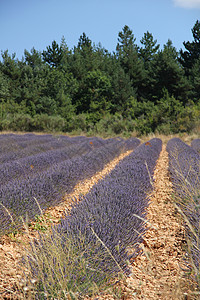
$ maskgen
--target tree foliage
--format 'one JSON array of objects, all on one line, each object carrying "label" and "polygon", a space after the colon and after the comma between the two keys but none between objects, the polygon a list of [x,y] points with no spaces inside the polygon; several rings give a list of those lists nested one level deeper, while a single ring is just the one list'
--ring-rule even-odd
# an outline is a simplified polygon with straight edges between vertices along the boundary
[{"label": "tree foliage", "polygon": [[124,131],[129,132],[136,131],[140,133],[148,133],[156,130],[167,133],[181,131],[189,131],[193,129],[200,118],[200,23],[198,19],[192,29],[193,41],[183,42],[184,50],[177,51],[169,39],[162,49],[148,30],[140,40],[140,46],[137,45],[132,29],[125,25],[119,33],[115,52],[111,53],[99,44],[95,45],[87,35],[83,32],[73,49],[69,49],[63,36],[60,44],[54,41],[42,51],[37,51],[34,47],[29,51],[24,49],[24,57],[20,60],[16,59],[16,54],[9,54],[8,50],[2,51],[0,65],[0,129],[9,129],[19,130],[20,126],[25,130],[59,130],[70,131],[77,130],[102,132],[103,130],[119,134]]},{"label": "tree foliage", "polygon": [[180,58],[179,60],[180,62],[183,66],[185,70],[187,75],[191,72],[190,71],[195,63],[200,57],[200,22],[198,19],[192,29],[192,34],[194,39],[192,42],[186,41],[188,42],[183,42],[183,44],[186,49],[186,51],[180,50]]}]

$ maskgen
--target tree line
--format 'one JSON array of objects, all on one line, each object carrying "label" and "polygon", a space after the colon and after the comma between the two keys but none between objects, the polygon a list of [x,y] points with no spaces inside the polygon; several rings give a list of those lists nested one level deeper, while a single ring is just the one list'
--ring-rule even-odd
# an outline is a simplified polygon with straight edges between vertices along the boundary
[{"label": "tree line", "polygon": [[200,21],[197,20],[192,30],[193,38],[192,42],[183,42],[184,49],[178,51],[169,39],[162,49],[151,33],[147,31],[142,38],[138,47],[132,30],[126,24],[118,35],[118,41],[115,51],[111,53],[99,44],[95,45],[84,32],[80,37],[76,46],[69,50],[64,36],[59,45],[55,40],[43,51],[38,51],[33,47],[30,51],[24,50],[24,55],[21,60],[17,59],[15,54],[9,54],[8,50],[1,51],[0,72],[0,130],[47,131],[83,132],[94,134],[119,134],[123,132],[128,135],[134,132],[145,134],[152,132],[168,133],[189,132],[199,125],[200,113]]}]

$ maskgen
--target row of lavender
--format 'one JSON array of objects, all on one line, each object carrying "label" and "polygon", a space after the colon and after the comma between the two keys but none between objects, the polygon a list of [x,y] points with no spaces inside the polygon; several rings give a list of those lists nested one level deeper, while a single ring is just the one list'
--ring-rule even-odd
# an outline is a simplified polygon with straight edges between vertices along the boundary
[{"label": "row of lavender", "polygon": [[192,268],[195,273],[197,281],[200,288],[200,156],[197,151],[197,147],[200,140],[194,140],[190,147],[181,140],[177,138],[173,138],[168,142],[167,146],[167,150],[169,154],[169,169],[176,194],[176,200],[183,216],[184,216],[186,231],[187,238],[189,242],[188,245],[188,255],[190,262]]},{"label": "row of lavender", "polygon": [[[82,278],[80,274],[74,269],[75,274],[71,273],[72,283],[77,280],[83,284],[87,279],[90,282],[98,282],[100,277],[105,277],[109,272],[110,276],[115,276],[120,272],[130,273],[128,262],[134,259],[141,249],[139,246],[142,241],[142,237],[145,231],[145,209],[148,204],[148,195],[152,190],[153,175],[154,169],[162,147],[162,141],[159,139],[153,139],[148,142],[141,145],[133,152],[119,163],[111,173],[101,180],[95,185],[89,193],[78,202],[75,201],[70,214],[66,216],[58,227],[54,229],[54,236],[52,236],[51,241],[54,245],[59,245],[58,240],[62,240],[62,246],[67,258],[69,249],[66,245],[69,239],[73,239],[73,247],[77,248],[87,262],[87,275]],[[50,273],[46,272],[46,267],[44,264],[44,269],[47,285],[42,288],[48,292],[48,284],[58,286],[56,279],[60,277],[58,274],[54,276]],[[68,262],[66,258],[61,268],[58,270],[65,278],[69,269]],[[34,276],[38,277],[37,258],[34,264],[31,259],[32,272]],[[45,243],[41,242],[42,247],[38,246],[38,252],[47,251]],[[55,256],[53,260],[54,264],[53,269],[57,270],[57,260]],[[87,286],[85,286],[85,292],[87,292]],[[78,258],[76,263],[78,264]]]},{"label": "row of lavender", "polygon": [[193,141],[192,139],[191,146],[192,148],[199,153],[200,153],[200,139],[194,139]]},{"label": "row of lavender", "polygon": [[101,146],[108,145],[112,141],[105,141],[98,139],[90,139],[90,141],[86,140],[87,141],[77,140],[75,143],[74,141],[66,145],[57,141],[56,143],[59,148],[55,149],[45,150],[33,155],[29,155],[35,150],[33,145],[31,148],[26,148],[25,151],[20,151],[20,153],[15,153],[15,155],[21,156],[26,150],[26,155],[17,159],[17,158],[10,160],[10,153],[4,155],[4,159],[9,157],[9,162],[5,162],[0,164],[0,186],[4,185],[8,181],[17,179],[22,178],[26,178],[30,179],[30,177],[36,176],[43,171],[47,169],[56,163],[61,163],[66,160],[71,159],[75,157],[83,155]]},{"label": "row of lavender", "polygon": [[13,162],[15,160],[27,157],[32,155],[36,155],[40,153],[53,150],[57,150],[65,148],[69,146],[75,146],[80,143],[86,142],[89,145],[97,146],[98,145],[103,145],[109,143],[115,139],[110,139],[104,140],[100,138],[93,137],[89,138],[83,136],[75,137],[62,136],[42,135],[36,135],[32,134],[20,135],[9,134],[7,135],[0,135],[0,164],[5,163]]},{"label": "row of lavender", "polygon": [[112,139],[106,140],[98,138],[92,138],[80,137],[70,138],[66,136],[56,137],[49,135],[39,136],[31,134],[19,135],[9,134],[11,135],[2,135],[0,141],[1,150],[3,153],[0,157],[0,187],[12,180],[23,178],[30,179],[30,177],[37,176],[38,174],[52,166],[53,164],[61,162],[68,159],[85,154],[90,151],[101,146],[106,145],[115,140]]},{"label": "row of lavender", "polygon": [[[43,144],[44,145],[50,143],[52,143],[53,148],[54,146],[54,142],[57,142],[58,139],[53,137],[52,135],[41,135],[27,134],[23,135],[11,134],[2,134],[4,135],[0,135],[0,161],[2,160],[5,155],[5,158],[9,152],[10,156],[12,153],[11,159],[19,158],[28,155],[30,149],[30,153],[36,149],[36,154],[37,152],[38,151],[42,151]],[[66,143],[71,139],[67,137],[66,137]],[[58,147],[60,147],[60,143],[58,143]],[[9,158],[8,156],[7,160],[7,162]]]},{"label": "row of lavender", "polygon": [[[102,170],[107,163],[122,152],[127,150],[136,148],[141,142],[137,139],[130,139],[126,141],[119,139],[102,140],[97,138],[90,138],[80,137],[72,138],[62,137],[56,141],[56,146],[60,141],[62,147],[55,149],[40,152],[34,155],[30,155],[31,152],[29,147],[28,136],[26,141],[23,141],[24,145],[24,150],[28,149],[27,156],[21,158],[21,151],[17,150],[17,155],[13,161],[0,165],[2,183],[0,186],[0,234],[4,233],[13,226],[13,219],[16,226],[20,226],[20,217],[26,217],[33,218],[36,214],[41,213],[35,200],[36,198],[39,203],[41,208],[44,209],[59,202],[65,193],[71,192],[76,184],[80,181],[92,176],[98,171]],[[45,136],[43,140],[39,138],[43,145],[46,143],[52,143],[54,146],[55,139],[51,136]],[[31,149],[42,144],[35,141],[31,135],[30,143],[34,141]],[[5,142],[6,138],[1,137],[0,144],[6,148]],[[22,144],[19,137],[18,143]],[[6,147],[11,147],[8,142]],[[13,140],[12,142],[12,153],[13,151]]]}]

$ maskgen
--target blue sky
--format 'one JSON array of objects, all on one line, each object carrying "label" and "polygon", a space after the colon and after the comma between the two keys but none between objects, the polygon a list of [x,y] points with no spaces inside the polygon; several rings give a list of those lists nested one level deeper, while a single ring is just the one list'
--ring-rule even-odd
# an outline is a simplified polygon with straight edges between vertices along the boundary
[{"label": "blue sky", "polygon": [[162,47],[170,38],[177,49],[184,48],[183,41],[193,41],[191,30],[198,18],[200,21],[200,0],[0,0],[0,50],[8,50],[10,54],[16,53],[17,58],[21,59],[24,53],[24,49],[30,51],[32,47],[43,52],[55,39],[59,44],[63,35],[67,44],[70,49],[77,45],[79,37],[84,32],[96,44],[101,43],[101,45],[111,52],[115,51],[119,31],[127,24],[132,30],[138,45],[145,32],[149,31]]}]

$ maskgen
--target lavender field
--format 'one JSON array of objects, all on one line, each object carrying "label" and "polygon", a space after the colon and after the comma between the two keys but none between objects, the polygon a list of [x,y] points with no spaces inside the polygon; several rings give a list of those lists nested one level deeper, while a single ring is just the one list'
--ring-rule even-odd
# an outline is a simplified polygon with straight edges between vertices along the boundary
[{"label": "lavender field", "polygon": [[[22,226],[22,220],[32,220],[43,211],[60,203],[65,195],[73,191],[76,185],[100,171],[112,160],[128,150],[133,151],[117,164],[113,170],[96,184],[85,196],[80,196],[79,201],[73,199],[72,209],[61,221],[59,225],[53,227],[49,236],[40,234],[40,240],[35,242],[32,246],[32,253],[28,258],[27,263],[32,277],[37,279],[36,291],[37,299],[48,299],[44,295],[61,299],[68,299],[61,290],[67,290],[78,299],[84,295],[91,295],[93,286],[99,287],[108,283],[119,276],[131,276],[131,264],[142,251],[143,238],[150,226],[147,219],[147,211],[151,194],[154,190],[154,171],[163,147],[162,139],[154,138],[144,143],[136,138],[125,139],[119,138],[102,139],[96,137],[88,138],[83,136],[75,137],[27,134],[23,135],[6,134],[0,136],[0,235],[19,230]],[[193,279],[200,289],[200,160],[200,139],[193,140],[190,146],[177,137],[168,141],[166,148],[169,160],[168,170],[173,189],[173,199],[175,207],[182,217],[185,228],[186,254],[186,265]]]},{"label": "lavender field", "polygon": [[31,134],[19,135],[9,134],[0,136],[0,204],[0,233],[2,234],[9,230],[15,224],[16,227],[20,226],[20,217],[32,219],[35,215],[41,213],[37,203],[38,202],[41,209],[45,209],[58,203],[66,193],[70,193],[78,182],[92,176],[98,171],[102,170],[107,163],[123,152],[135,149],[141,142],[137,139],[131,139],[127,140],[119,139],[110,139],[104,140],[100,138],[73,137],[61,136],[56,137],[49,135],[42,136]]},{"label": "lavender field", "polygon": [[[81,198],[79,202],[75,201],[71,211],[54,230],[50,240],[41,238],[39,244],[34,245],[34,254],[29,261],[33,277],[40,277],[40,285],[37,292],[41,297],[43,289],[49,294],[55,293],[58,298],[59,291],[58,287],[61,281],[72,293],[90,293],[91,283],[95,283],[97,286],[111,278],[117,277],[121,272],[127,275],[130,274],[129,264],[141,251],[139,245],[142,241],[144,232],[148,229],[145,225],[145,209],[148,205],[149,198],[148,195],[153,189],[153,172],[162,147],[162,141],[156,138],[137,146],[133,152],[125,158],[103,179],[96,184],[87,195]],[[68,259],[61,260],[57,258],[56,253],[62,253],[62,257],[69,257],[69,249],[73,248],[76,252],[76,260],[72,266]],[[48,253],[48,264],[50,263],[52,269],[56,270],[56,277],[52,278],[52,273],[47,271],[48,267],[40,262],[45,258],[45,253]],[[83,261],[79,259],[82,254],[87,263],[83,265]],[[132,144],[136,140],[128,140],[127,143]],[[129,247],[135,250],[129,254]],[[86,268],[86,272],[82,271]]]}]

